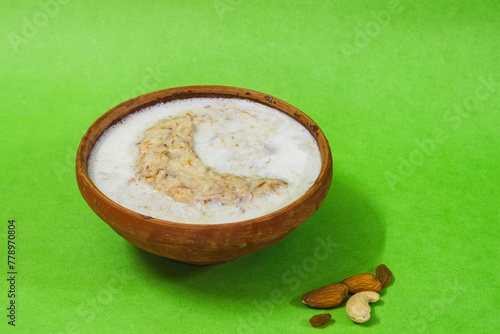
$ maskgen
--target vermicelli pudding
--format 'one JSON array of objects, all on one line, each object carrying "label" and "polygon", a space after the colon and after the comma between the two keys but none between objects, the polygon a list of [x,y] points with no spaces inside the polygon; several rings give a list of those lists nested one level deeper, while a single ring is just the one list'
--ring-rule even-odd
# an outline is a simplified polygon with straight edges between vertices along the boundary
[{"label": "vermicelli pudding", "polygon": [[291,203],[302,196],[314,183],[319,174],[321,166],[321,157],[316,141],[306,128],[289,116],[277,110],[249,100],[221,98],[191,98],[156,104],[131,114],[105,131],[94,146],[88,161],[88,174],[93,183],[110,199],[127,208],[141,214],[174,222],[207,224],[236,222],[262,216],[275,211]]}]

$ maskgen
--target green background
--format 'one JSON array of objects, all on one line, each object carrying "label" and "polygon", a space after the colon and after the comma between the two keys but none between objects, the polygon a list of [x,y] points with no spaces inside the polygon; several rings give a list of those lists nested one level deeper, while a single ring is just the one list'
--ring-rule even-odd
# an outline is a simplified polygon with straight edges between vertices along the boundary
[{"label": "green background", "polygon": [[[461,4],[456,1],[250,1],[234,0],[206,1],[3,1],[2,6],[0,68],[1,203],[0,246],[0,331],[27,333],[241,333],[494,333],[500,331],[499,292],[499,201],[500,3],[496,1],[471,1]],[[320,125],[329,140],[334,158],[333,185],[321,209],[281,242],[262,251],[225,264],[198,267],[151,255],[125,242],[92,212],[80,195],[75,181],[74,162],[77,146],[85,131],[100,115],[118,103],[144,93],[164,88],[199,84],[230,85],[260,91],[285,100],[311,116]],[[336,321],[321,329],[311,328],[307,319],[323,311],[308,309],[299,298],[310,290],[361,272],[372,272],[379,263],[387,264],[396,277],[373,308],[371,321],[359,326],[350,321],[343,306],[329,311]],[[16,328],[7,325],[7,220],[16,219]]]}]

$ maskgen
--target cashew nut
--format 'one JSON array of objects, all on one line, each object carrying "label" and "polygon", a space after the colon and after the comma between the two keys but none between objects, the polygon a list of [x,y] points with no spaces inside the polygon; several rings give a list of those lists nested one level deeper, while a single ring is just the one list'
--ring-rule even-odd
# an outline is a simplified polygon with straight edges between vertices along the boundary
[{"label": "cashew nut", "polygon": [[371,309],[369,303],[375,302],[379,300],[379,294],[375,292],[371,291],[364,291],[355,294],[347,301],[346,306],[346,311],[349,316],[351,320],[357,323],[363,323],[369,320],[370,316]]}]

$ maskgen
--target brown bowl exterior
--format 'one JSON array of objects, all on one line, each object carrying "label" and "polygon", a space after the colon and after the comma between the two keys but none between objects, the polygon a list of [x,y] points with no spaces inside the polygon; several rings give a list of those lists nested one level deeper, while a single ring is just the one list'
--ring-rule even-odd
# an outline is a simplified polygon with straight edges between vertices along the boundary
[{"label": "brown bowl exterior", "polygon": [[[332,158],[328,141],[316,123],[304,113],[285,102],[269,95],[240,88],[221,86],[189,86],[161,90],[149,93],[127,101],[113,108],[100,117],[86,132],[79,146],[76,159],[76,177],[81,194],[93,211],[122,237],[138,247],[155,254],[182,262],[201,265],[226,262],[263,249],[281,240],[314,213],[321,205],[330,187],[332,176]],[[195,98],[196,97],[241,98],[251,100],[277,109],[293,118],[306,127],[316,140],[320,150],[322,162],[321,171],[314,185],[301,197],[287,206],[270,214],[241,222],[217,224],[186,224],[167,221],[146,216],[122,207],[104,195],[91,181],[87,172],[87,160],[95,143],[106,129],[131,113],[152,105],[177,99]]]}]

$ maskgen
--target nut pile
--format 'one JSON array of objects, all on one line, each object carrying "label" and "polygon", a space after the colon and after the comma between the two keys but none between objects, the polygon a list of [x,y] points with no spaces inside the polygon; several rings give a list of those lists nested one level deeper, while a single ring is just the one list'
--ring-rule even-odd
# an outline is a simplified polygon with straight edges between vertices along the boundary
[{"label": "nut pile", "polygon": [[[358,274],[344,279],[341,283],[330,284],[314,290],[306,294],[302,298],[302,302],[312,308],[324,309],[331,308],[341,305],[348,294],[352,294],[346,304],[346,311],[351,320],[357,323],[363,323],[369,320],[371,309],[369,304],[379,300],[379,294],[382,289],[387,287],[391,281],[393,276],[392,273],[386,265],[382,264],[377,266],[375,275],[367,273]],[[313,327],[320,326],[329,322],[331,317],[331,314],[320,314],[312,317],[309,321]]]}]

